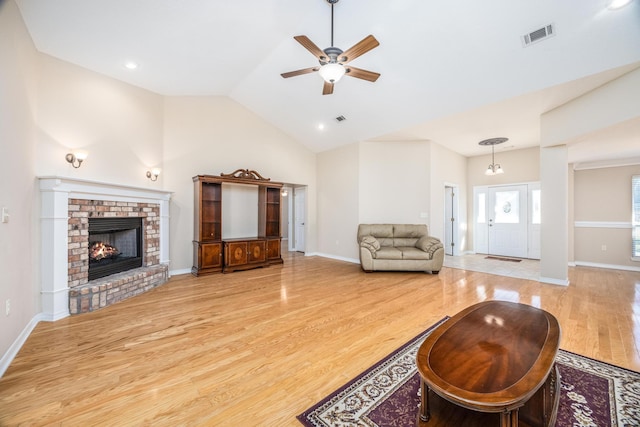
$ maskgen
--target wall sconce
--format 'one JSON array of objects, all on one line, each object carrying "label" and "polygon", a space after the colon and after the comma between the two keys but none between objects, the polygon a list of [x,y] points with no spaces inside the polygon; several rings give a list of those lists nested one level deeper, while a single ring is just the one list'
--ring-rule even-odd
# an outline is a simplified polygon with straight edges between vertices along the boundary
[{"label": "wall sconce", "polygon": [[156,168],[155,168],[150,171],[147,171],[146,173],[146,177],[150,179],[152,181],[156,181],[161,171],[160,169]]},{"label": "wall sconce", "polygon": [[67,162],[68,162],[75,168],[79,168],[84,160],[87,158],[88,154],[85,152],[78,151],[80,152],[70,153],[66,154],[65,158]]}]

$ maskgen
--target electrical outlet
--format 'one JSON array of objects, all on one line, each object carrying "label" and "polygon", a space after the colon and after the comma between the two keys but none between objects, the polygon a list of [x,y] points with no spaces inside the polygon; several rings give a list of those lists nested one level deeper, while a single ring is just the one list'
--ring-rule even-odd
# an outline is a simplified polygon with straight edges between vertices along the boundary
[{"label": "electrical outlet", "polygon": [[607,246],[603,244],[601,247],[602,252],[603,251],[607,251]]},{"label": "electrical outlet", "polygon": [[9,212],[8,208],[4,207],[2,208],[1,219],[2,223],[8,223],[9,221]]},{"label": "electrical outlet", "polygon": [[6,316],[9,316],[11,308],[11,303],[10,299],[7,299],[5,302],[5,306]]}]

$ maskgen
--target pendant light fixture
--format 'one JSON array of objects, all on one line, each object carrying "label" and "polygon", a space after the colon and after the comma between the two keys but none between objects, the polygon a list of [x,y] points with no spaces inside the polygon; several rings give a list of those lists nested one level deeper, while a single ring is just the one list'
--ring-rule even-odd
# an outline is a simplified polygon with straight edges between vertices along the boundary
[{"label": "pendant light fixture", "polygon": [[491,163],[485,171],[485,175],[493,175],[500,174],[504,173],[504,171],[499,163],[495,163],[495,154],[494,149],[495,145],[500,144],[505,142],[509,139],[502,137],[493,138],[484,140],[479,142],[479,145],[484,146],[491,146],[492,150],[492,159]]}]

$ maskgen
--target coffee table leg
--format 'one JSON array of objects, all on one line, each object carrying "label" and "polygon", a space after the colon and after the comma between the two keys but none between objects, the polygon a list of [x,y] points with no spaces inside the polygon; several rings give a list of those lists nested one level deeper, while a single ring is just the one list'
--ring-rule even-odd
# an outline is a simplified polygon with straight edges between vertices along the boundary
[{"label": "coffee table leg", "polygon": [[500,427],[518,427],[519,423],[518,416],[518,410],[517,408],[507,412],[502,412],[500,415]]},{"label": "coffee table leg", "polygon": [[510,426],[513,427],[518,427],[519,423],[519,410],[518,408],[511,410],[511,422]]},{"label": "coffee table leg", "polygon": [[421,378],[421,395],[422,399],[421,400],[420,421],[424,422],[428,422],[430,418],[429,399],[429,388]]}]

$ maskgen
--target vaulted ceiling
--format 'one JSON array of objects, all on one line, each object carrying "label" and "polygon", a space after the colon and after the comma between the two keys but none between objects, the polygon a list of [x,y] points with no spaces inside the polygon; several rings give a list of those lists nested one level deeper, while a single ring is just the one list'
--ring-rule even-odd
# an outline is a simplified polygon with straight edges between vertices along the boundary
[{"label": "vaulted ceiling", "polygon": [[[608,0],[457,0],[436,2],[421,0],[340,0],[334,7],[334,44],[344,50],[372,33],[381,45],[351,62],[353,66],[382,73],[377,83],[346,77],[336,83],[334,94],[322,96],[322,79],[315,73],[283,79],[281,73],[317,65],[317,60],[292,37],[304,34],[322,49],[330,46],[331,8],[326,0],[120,0],[98,1],[74,0],[16,0],[38,51],[163,95],[228,96],[317,152],[358,141],[371,140],[385,141],[430,140],[469,157],[488,152],[477,144],[481,139],[502,136],[510,138],[501,150],[539,145],[539,115],[640,66],[640,0],[613,12],[607,8]],[[572,162],[640,156],[640,118],[589,137],[569,151]],[[554,35],[524,48],[522,36],[552,23]],[[133,60],[139,67],[130,71],[124,65]],[[347,119],[338,123],[338,115]]]}]

